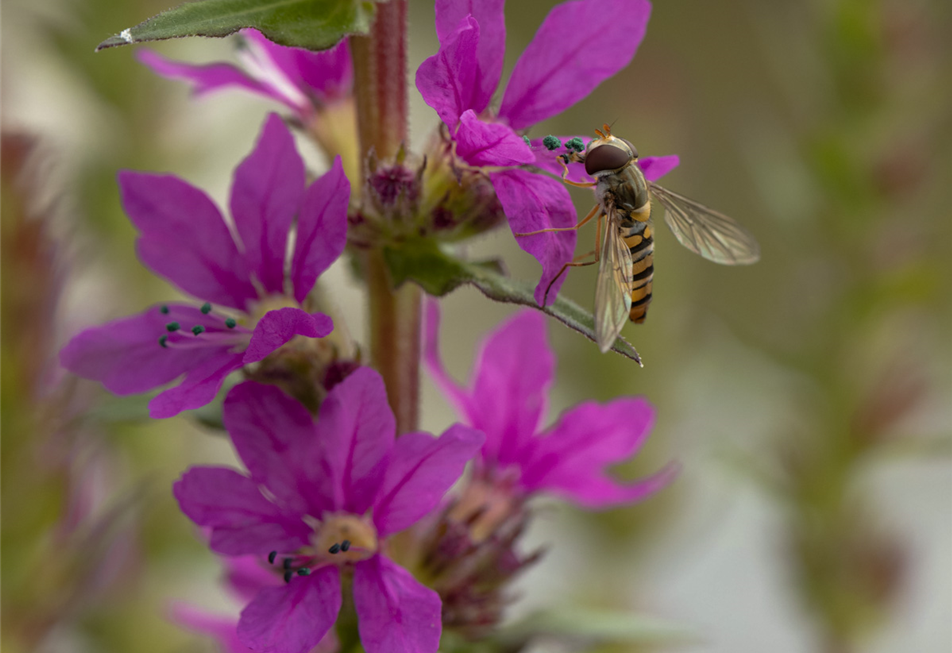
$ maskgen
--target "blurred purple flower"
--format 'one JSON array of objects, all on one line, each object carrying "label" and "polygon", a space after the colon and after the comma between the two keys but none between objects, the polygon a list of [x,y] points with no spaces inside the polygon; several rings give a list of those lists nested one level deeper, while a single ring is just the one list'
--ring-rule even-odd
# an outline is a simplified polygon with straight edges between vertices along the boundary
[{"label": "blurred purple flower", "polygon": [[[295,148],[293,138],[278,116],[273,114],[267,120],[254,151],[236,168],[230,203],[234,234],[214,203],[203,192],[173,176],[120,171],[119,182],[124,208],[140,232],[136,248],[143,263],[185,292],[209,302],[200,308],[183,304],[156,306],[143,313],[83,331],[69,342],[60,355],[63,366],[79,376],[102,382],[108,390],[121,395],[142,393],[186,375],[182,383],[157,395],[150,403],[151,417],[164,418],[211,402],[228,373],[261,360],[295,337],[322,338],[334,328],[331,319],[322,313],[308,313],[299,308],[321,273],[335,261],[345,246],[350,187],[337,158],[330,171],[306,188],[304,164]],[[287,246],[292,224],[296,224],[295,246],[285,275]],[[212,309],[211,303],[236,311],[237,319]]]},{"label": "blurred purple flower", "polygon": [[140,50],[137,58],[156,73],[167,78],[188,81],[197,96],[225,89],[241,89],[276,101],[288,107],[302,123],[307,124],[314,118],[316,107],[334,103],[350,96],[353,83],[353,72],[347,39],[330,49],[320,53],[274,44],[253,28],[241,31],[240,67],[225,63],[197,65],[170,60],[150,50]]},{"label": "blurred purple flower", "polygon": [[[558,175],[557,154],[541,147],[541,140],[527,144],[519,132],[568,108],[589,95],[601,82],[628,65],[644,35],[651,9],[648,0],[577,0],[560,4],[551,11],[516,64],[497,111],[488,108],[500,80],[505,46],[504,0],[436,0],[436,27],[441,46],[437,54],[426,60],[417,71],[416,84],[428,105],[435,109],[448,128],[458,156],[471,166],[499,168],[488,173],[514,233],[575,225],[576,214],[568,192],[559,180],[516,167],[531,164]],[[544,269],[534,295],[540,305],[549,285],[574,254],[576,231],[565,231],[517,238],[519,246],[538,260]],[[562,283],[564,276],[554,282],[550,296],[554,299]]]},{"label": "blurred purple flower", "polygon": [[341,567],[352,569],[354,601],[362,644],[368,653],[399,651],[436,652],[441,632],[441,598],[385,555],[384,538],[406,529],[433,510],[484,441],[481,433],[458,424],[436,439],[425,433],[409,433],[395,440],[395,422],[380,375],[368,368],[360,368],[334,387],[322,404],[317,421],[301,405],[274,387],[244,382],[229,393],[224,405],[224,423],[250,476],[222,467],[191,468],[173,488],[182,510],[194,523],[211,529],[211,549],[232,556],[280,554],[287,584],[260,590],[242,613],[237,632],[243,644],[256,651],[303,653],[315,646],[333,626],[341,605]]},{"label": "blurred purple flower", "polygon": [[624,485],[607,476],[606,468],[634,456],[647,437],[654,420],[654,409],[643,398],[620,398],[603,405],[588,401],[563,412],[556,424],[540,432],[540,423],[547,406],[548,389],[554,377],[555,357],[547,342],[544,315],[525,309],[496,329],[480,347],[469,388],[460,387],[445,371],[438,352],[439,306],[434,300],[427,306],[424,362],[439,387],[467,423],[487,436],[476,462],[476,479],[486,479],[495,488],[508,487],[511,494],[521,499],[538,492],[553,494],[587,508],[603,508],[640,500],[670,483],[678,468],[673,464],[648,478]]}]

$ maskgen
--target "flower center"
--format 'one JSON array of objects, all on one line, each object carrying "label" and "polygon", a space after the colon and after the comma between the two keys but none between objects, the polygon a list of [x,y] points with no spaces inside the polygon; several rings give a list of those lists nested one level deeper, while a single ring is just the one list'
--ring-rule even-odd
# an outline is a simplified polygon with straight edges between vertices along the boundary
[{"label": "flower center", "polygon": [[326,518],[312,535],[311,540],[316,555],[324,557],[335,563],[356,562],[370,558],[376,553],[379,544],[375,528],[363,518],[350,514],[338,514]]},{"label": "flower center", "polygon": [[504,523],[521,510],[522,504],[508,482],[495,483],[481,479],[473,479],[457,502],[450,511],[449,518],[469,525],[471,539],[478,544],[495,532]]},{"label": "flower center", "polygon": [[[371,558],[377,551],[379,545],[376,530],[367,520],[352,514],[334,514],[315,524],[315,529],[311,536],[311,545],[298,550],[294,555],[281,557],[281,568],[283,569],[285,582],[290,582],[294,575],[307,576],[315,569],[334,564],[354,563]],[[271,551],[267,561],[273,565],[278,557],[278,551]]]},{"label": "flower center", "polygon": [[270,311],[289,307],[296,308],[300,308],[300,306],[293,297],[282,295],[269,295],[258,301],[250,303],[248,307],[248,313],[251,318],[252,324],[256,324],[266,314]]}]

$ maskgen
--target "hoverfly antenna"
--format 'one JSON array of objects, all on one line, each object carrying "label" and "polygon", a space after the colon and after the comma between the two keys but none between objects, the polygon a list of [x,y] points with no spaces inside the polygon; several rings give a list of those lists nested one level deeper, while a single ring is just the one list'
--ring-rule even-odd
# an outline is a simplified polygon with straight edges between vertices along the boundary
[{"label": "hoverfly antenna", "polygon": [[[605,138],[605,134],[601,131],[598,129],[594,129],[595,133],[601,138],[603,139]],[[605,127],[607,128],[607,124]]]},{"label": "hoverfly antenna", "polygon": [[[611,126],[608,124],[603,124],[603,128],[605,132],[608,136],[611,136],[611,130],[610,132]],[[611,123],[614,124],[614,123],[615,122]]]}]

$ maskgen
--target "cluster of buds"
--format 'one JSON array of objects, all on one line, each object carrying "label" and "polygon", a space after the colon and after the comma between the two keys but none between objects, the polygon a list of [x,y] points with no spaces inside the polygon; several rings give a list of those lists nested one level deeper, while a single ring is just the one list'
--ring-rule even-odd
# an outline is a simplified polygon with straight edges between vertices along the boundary
[{"label": "cluster of buds", "polygon": [[459,241],[492,229],[504,223],[505,215],[489,179],[483,171],[463,165],[453,154],[452,143],[443,130],[430,141],[422,157],[401,148],[393,159],[381,160],[372,152],[365,163],[364,190],[361,203],[350,215],[350,243],[358,247],[370,247],[409,239],[432,238],[441,242]]},{"label": "cluster of buds", "polygon": [[485,482],[474,480],[469,482],[459,497],[453,499],[432,521],[420,542],[420,573],[440,595],[443,602],[443,625],[470,639],[477,639],[498,624],[512,598],[508,593],[509,586],[516,577],[542,558],[544,549],[523,555],[518,549],[519,540],[530,520],[530,509],[521,501]]}]

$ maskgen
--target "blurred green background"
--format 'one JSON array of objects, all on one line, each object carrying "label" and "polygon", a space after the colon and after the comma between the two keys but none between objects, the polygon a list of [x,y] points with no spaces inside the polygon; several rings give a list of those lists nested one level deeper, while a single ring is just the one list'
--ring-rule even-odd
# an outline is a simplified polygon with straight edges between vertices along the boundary
[{"label": "blurred green background", "polygon": [[[800,2],[659,0],[634,63],[573,108],[533,130],[531,135],[588,133],[608,121],[644,155],[680,154],[682,164],[663,183],[735,217],[759,237],[763,259],[752,268],[721,268],[684,251],[664,228],[657,237],[654,299],[647,324],[624,330],[646,361],[643,370],[553,323],[549,332],[560,362],[550,416],[582,400],[642,393],[658,407],[657,425],[642,455],[619,474],[647,474],[674,457],[685,466],[677,484],[644,504],[595,515],[544,502],[527,546],[551,543],[549,556],[522,580],[513,616],[548,607],[612,608],[674,621],[693,632],[688,641],[604,644],[592,650],[754,652],[948,651],[952,646],[952,249],[952,4],[921,0],[811,0]],[[248,96],[225,94],[195,103],[182,85],[157,78],[136,62],[129,47],[94,54],[98,41],[167,7],[143,0],[7,0],[2,7],[2,437],[2,644],[4,651],[205,651],[213,645],[170,624],[165,616],[172,599],[234,612],[217,587],[218,566],[171,500],[170,484],[190,464],[232,460],[229,444],[183,417],[157,423],[139,420],[145,400],[117,401],[95,385],[61,377],[54,358],[64,339],[84,327],[138,310],[175,292],[136,262],[133,229],[122,213],[114,180],[120,167],[172,172],[207,190],[223,205],[234,166],[249,151],[269,104]],[[444,301],[443,349],[451,370],[465,379],[477,341],[512,310],[463,288]],[[554,3],[549,0],[509,0],[507,72]],[[535,279],[539,269],[504,228],[471,244],[472,256],[503,256],[513,277]],[[411,0],[410,72],[437,49],[431,3]],[[155,46],[164,54],[198,62],[230,58],[232,42],[182,40]],[[366,322],[358,288],[339,262],[329,284],[356,334]],[[422,426],[438,433],[454,418],[440,397],[426,383]],[[414,91],[411,106],[414,146],[421,146],[438,121]],[[573,270],[562,291],[585,306],[593,296],[594,270]],[[591,206],[590,193],[572,190],[581,215]],[[579,251],[591,249],[594,232],[582,230]]]}]

